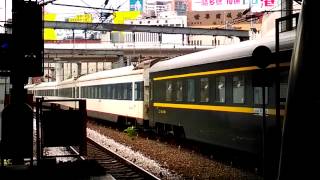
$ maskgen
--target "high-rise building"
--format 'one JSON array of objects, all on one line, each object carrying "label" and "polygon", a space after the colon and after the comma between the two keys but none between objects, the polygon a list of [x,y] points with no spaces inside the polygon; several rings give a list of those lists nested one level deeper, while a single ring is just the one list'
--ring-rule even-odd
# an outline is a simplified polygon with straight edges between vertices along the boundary
[{"label": "high-rise building", "polygon": [[145,4],[145,10],[144,12],[148,14],[155,14],[153,15],[157,16],[161,13],[160,12],[170,11],[174,11],[174,1],[172,0],[148,0]]},{"label": "high-rise building", "polygon": [[179,17],[181,15],[186,15],[188,7],[188,1],[186,0],[174,0],[174,9]]}]

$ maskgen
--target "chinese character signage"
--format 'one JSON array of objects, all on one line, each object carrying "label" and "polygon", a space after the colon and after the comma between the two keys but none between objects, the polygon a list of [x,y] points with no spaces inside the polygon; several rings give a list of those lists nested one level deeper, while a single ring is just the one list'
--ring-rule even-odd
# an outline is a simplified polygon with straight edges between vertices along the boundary
[{"label": "chinese character signage", "polygon": [[[192,11],[200,11],[221,10],[229,10],[246,9],[250,7],[253,12],[259,12],[267,10],[271,10],[276,8],[280,8],[281,0],[192,0]],[[131,2],[131,0],[130,0],[130,4]]]},{"label": "chinese character signage", "polygon": [[83,14],[79,15],[74,16],[76,17],[68,18],[68,22],[78,22],[87,23],[91,23],[93,22],[93,18],[91,14]]}]

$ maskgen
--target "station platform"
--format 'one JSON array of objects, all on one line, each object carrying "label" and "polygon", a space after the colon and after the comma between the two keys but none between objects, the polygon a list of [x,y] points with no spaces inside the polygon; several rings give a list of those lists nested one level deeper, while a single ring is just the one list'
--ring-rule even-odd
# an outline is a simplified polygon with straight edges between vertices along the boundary
[{"label": "station platform", "polygon": [[53,161],[48,160],[41,162],[32,166],[28,165],[11,165],[0,167],[0,179],[3,180],[9,179],[7,180],[17,179],[21,180],[26,179],[44,179],[49,180],[53,179],[58,180],[64,179],[71,180],[116,180],[112,175],[108,174],[105,170],[100,164],[93,160],[82,160],[71,162],[61,162],[57,163]]}]

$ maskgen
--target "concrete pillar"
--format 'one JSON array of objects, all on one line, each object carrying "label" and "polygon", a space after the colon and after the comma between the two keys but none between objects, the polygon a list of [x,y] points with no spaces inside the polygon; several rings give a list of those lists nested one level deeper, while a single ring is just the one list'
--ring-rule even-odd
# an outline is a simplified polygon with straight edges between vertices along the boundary
[{"label": "concrete pillar", "polygon": [[[282,17],[287,16],[292,14],[293,4],[292,0],[283,0],[286,2],[282,2],[281,5],[281,15]],[[287,31],[292,29],[292,19],[285,21],[281,23],[281,31]]]},{"label": "concrete pillar", "polygon": [[47,66],[47,81],[50,82],[50,76],[51,78],[50,71],[50,64],[48,61]]},{"label": "concrete pillar", "polygon": [[69,77],[72,77],[72,73],[73,75],[72,70],[72,63],[69,63],[69,69],[70,67],[69,71],[70,75],[69,73]]},{"label": "concrete pillar", "polygon": [[89,74],[89,62],[87,62],[87,69],[86,74]]},{"label": "concrete pillar", "polygon": [[63,63],[56,63],[56,80],[57,82],[61,82],[63,79],[63,73],[64,75],[63,70]]},{"label": "concrete pillar", "polygon": [[81,75],[81,71],[82,65],[81,67],[82,64],[78,62],[77,65],[77,72],[76,77],[80,77]]},{"label": "concrete pillar", "polygon": [[119,67],[123,67],[125,65],[124,62],[124,57],[121,55],[118,56]]}]

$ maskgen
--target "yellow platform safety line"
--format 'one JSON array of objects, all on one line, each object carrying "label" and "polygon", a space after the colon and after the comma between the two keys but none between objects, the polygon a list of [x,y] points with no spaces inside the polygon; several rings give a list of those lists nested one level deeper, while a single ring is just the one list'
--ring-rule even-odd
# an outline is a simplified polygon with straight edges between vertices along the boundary
[{"label": "yellow platform safety line", "polygon": [[[164,103],[153,103],[153,106],[156,107],[168,108],[187,109],[199,110],[214,111],[228,112],[239,113],[244,113],[255,114],[254,109],[256,108],[249,107],[245,107],[227,106],[220,106],[206,105],[188,104],[182,104]],[[276,110],[274,109],[266,109],[268,115],[275,115]],[[280,110],[280,115],[284,115],[284,109]]]}]

